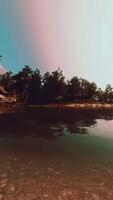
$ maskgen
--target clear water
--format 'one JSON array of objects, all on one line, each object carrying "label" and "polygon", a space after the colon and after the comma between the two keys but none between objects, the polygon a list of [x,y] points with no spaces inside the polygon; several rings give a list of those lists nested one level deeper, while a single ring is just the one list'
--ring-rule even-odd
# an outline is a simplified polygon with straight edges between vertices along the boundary
[{"label": "clear water", "polygon": [[[70,199],[75,200],[97,200],[101,199],[108,200],[113,200],[113,112],[109,110],[79,110],[77,111],[70,109],[61,110],[32,108],[28,108],[15,113],[3,114],[0,115],[0,179],[0,191],[4,198],[9,200],[17,199],[15,200],[24,199],[33,199],[66,200]],[[6,183],[3,188],[1,186],[4,180]]]}]

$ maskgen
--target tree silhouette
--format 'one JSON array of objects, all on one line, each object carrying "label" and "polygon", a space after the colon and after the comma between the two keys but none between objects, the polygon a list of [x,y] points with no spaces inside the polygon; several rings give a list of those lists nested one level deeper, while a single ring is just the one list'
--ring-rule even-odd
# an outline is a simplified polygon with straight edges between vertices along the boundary
[{"label": "tree silhouette", "polygon": [[33,103],[39,103],[41,100],[41,83],[42,79],[40,73],[40,72],[37,68],[34,72],[33,70],[31,77],[28,88],[28,102]]},{"label": "tree silhouette", "polygon": [[68,80],[67,87],[67,93],[66,97],[67,95],[67,100],[72,101],[77,100],[78,99],[79,91],[79,81],[78,77],[73,77],[69,82]]},{"label": "tree silhouette", "polygon": [[104,98],[105,102],[109,102],[108,103],[113,101],[113,89],[109,83],[106,87],[104,94]]},{"label": "tree silhouette", "polygon": [[44,74],[43,81],[43,95],[46,101],[48,102],[52,102],[63,101],[64,96],[66,91],[65,81],[65,77],[64,77],[62,72],[59,68],[58,70],[54,71],[51,73],[48,72]]},{"label": "tree silhouette", "polygon": [[19,100],[22,100],[27,101],[28,99],[28,90],[31,79],[31,76],[33,72],[31,68],[30,67],[26,65],[18,74],[15,74],[14,79],[15,90],[16,90],[18,97]]},{"label": "tree silhouette", "polygon": [[57,70],[51,72],[47,72],[42,76],[38,68],[32,69],[29,65],[25,65],[18,73],[14,74],[10,71],[0,76],[0,86],[2,86],[6,92],[6,93],[11,95],[16,94],[17,100],[21,102],[32,104],[54,103],[67,102],[65,101],[71,102],[75,102],[75,101],[79,102],[94,101],[94,100],[98,102],[105,103],[103,102],[109,103],[113,102],[113,89],[111,85],[109,84],[107,85],[105,90],[104,91],[99,88],[97,90],[97,84],[93,82],[89,82],[88,80],[74,76],[69,80],[65,83],[65,78],[62,71],[59,67]]}]

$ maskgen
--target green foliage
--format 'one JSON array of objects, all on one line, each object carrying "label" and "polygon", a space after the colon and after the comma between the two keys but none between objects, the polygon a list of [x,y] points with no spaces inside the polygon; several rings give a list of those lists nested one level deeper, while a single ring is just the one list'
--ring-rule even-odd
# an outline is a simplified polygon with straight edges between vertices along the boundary
[{"label": "green foliage", "polygon": [[47,72],[47,74],[46,72],[43,78],[43,96],[47,102],[53,102],[62,101],[66,91],[65,78],[63,75],[62,71],[59,69],[55,71],[54,71],[51,73]]},{"label": "green foliage", "polygon": [[34,70],[28,66],[26,66],[17,74],[15,74],[14,79],[15,91],[16,91],[18,95],[20,100],[22,100],[26,102],[36,102],[34,101],[38,100],[40,94],[41,82],[41,78],[40,71],[38,69]]},{"label": "green foliage", "polygon": [[0,85],[4,88],[7,93],[13,95],[14,93],[17,97],[17,100],[23,102],[31,104],[53,103],[69,101],[70,102],[74,101],[79,102],[84,101],[95,101],[104,103],[105,102],[109,103],[113,102],[113,89],[109,83],[106,87],[105,91],[102,91],[101,88],[96,89],[98,88],[94,82],[90,82],[85,79],[81,78],[79,78],[76,76],[72,77],[69,81],[65,82],[65,78],[62,71],[58,68],[57,70],[51,72],[47,72],[42,76],[37,68],[33,70],[31,67],[26,65],[22,70],[15,74],[11,73],[13,72],[8,72],[3,75],[0,76]]},{"label": "green foliage", "polygon": [[78,77],[73,77],[69,82],[68,80],[67,87],[67,99],[71,101],[76,100],[78,96],[79,90],[79,81]]},{"label": "green foliage", "polygon": [[91,82],[93,83],[91,83],[84,79],[80,78],[80,79],[77,77],[73,77],[69,82],[68,80],[67,89],[67,98],[72,101],[75,100],[92,100],[96,93],[96,91],[97,87],[95,83]]},{"label": "green foliage", "polygon": [[109,83],[106,87],[104,94],[104,98],[107,103],[108,101],[108,103],[113,101],[113,89]]},{"label": "green foliage", "polygon": [[40,102],[41,98],[41,82],[42,78],[41,77],[40,72],[37,68],[34,72],[33,70],[31,77],[28,88],[28,101],[31,103],[36,103]]}]

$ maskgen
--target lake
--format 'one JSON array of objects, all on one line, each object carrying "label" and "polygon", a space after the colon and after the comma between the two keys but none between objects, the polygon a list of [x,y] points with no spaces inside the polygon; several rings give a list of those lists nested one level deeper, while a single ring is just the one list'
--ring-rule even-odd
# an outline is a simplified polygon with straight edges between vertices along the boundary
[{"label": "lake", "polygon": [[107,110],[100,109],[100,110],[83,109],[79,110],[69,109],[51,109],[45,108],[29,107],[18,111],[18,112],[1,113],[0,116],[0,199],[11,200],[45,200],[43,199],[52,200],[113,200],[113,111],[109,109]]}]

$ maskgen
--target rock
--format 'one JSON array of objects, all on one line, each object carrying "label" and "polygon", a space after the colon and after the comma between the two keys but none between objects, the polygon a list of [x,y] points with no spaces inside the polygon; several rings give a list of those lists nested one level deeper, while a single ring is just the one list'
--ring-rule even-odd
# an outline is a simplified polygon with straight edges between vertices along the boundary
[{"label": "rock", "polygon": [[6,179],[2,180],[0,180],[0,188],[2,188],[6,187],[7,183],[8,180]]},{"label": "rock", "polygon": [[24,173],[22,172],[21,171],[20,176],[24,176]]},{"label": "rock", "polygon": [[50,196],[46,194],[43,195],[44,198],[48,198]]},{"label": "rock", "polygon": [[63,200],[62,196],[60,195],[58,195],[58,200]]},{"label": "rock", "polygon": [[105,185],[104,182],[101,182],[100,185],[102,187]]},{"label": "rock", "polygon": [[41,172],[37,171],[34,173],[38,176],[40,173]]},{"label": "rock", "polygon": [[19,159],[15,158],[14,157],[14,161],[17,161]]},{"label": "rock", "polygon": [[92,194],[92,200],[100,200],[100,199],[99,195],[95,194]]},{"label": "rock", "polygon": [[1,85],[0,88],[0,95],[6,95],[7,93]]},{"label": "rock", "polygon": [[45,183],[41,186],[44,188],[46,188],[47,187],[47,183]]},{"label": "rock", "polygon": [[0,200],[3,200],[4,197],[1,193],[0,196]]},{"label": "rock", "polygon": [[10,191],[14,192],[15,191],[15,187],[12,185],[11,184]]},{"label": "rock", "polygon": [[55,170],[52,168],[48,168],[48,172],[51,173]]},{"label": "rock", "polygon": [[7,174],[5,173],[3,174],[2,175],[1,173],[0,178],[7,178]]},{"label": "rock", "polygon": [[56,171],[55,174],[56,175],[60,175],[60,172]]},{"label": "rock", "polygon": [[[73,199],[71,200],[77,200],[78,195],[77,191],[73,191],[73,192],[66,189],[64,189],[62,195],[62,200],[66,200],[71,199],[69,200]],[[59,198],[59,200],[60,200],[60,199]]]}]

